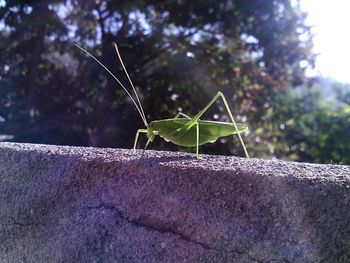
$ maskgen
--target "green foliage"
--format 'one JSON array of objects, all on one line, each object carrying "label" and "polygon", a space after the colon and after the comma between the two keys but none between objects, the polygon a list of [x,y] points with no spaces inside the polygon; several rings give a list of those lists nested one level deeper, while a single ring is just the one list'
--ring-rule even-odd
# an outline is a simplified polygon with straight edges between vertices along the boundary
[{"label": "green foliage", "polygon": [[347,98],[341,94],[349,94],[350,86],[342,86],[333,82],[331,88],[337,97],[331,99],[323,94],[318,86],[312,89],[302,88],[295,90],[284,90],[277,94],[275,102],[275,112],[273,117],[276,126],[272,129],[276,131],[280,130],[276,135],[275,154],[276,156],[293,160],[299,160],[322,163],[331,163],[350,164],[350,137],[348,136],[350,127],[350,104],[346,102]]}]

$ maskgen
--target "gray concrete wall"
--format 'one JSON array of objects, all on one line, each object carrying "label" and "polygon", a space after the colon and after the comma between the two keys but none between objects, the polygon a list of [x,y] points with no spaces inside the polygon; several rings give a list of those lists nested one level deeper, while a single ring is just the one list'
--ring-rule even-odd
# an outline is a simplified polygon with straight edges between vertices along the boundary
[{"label": "gray concrete wall", "polygon": [[0,143],[0,262],[210,262],[350,262],[350,166],[322,165],[218,156],[205,156],[205,160],[197,161],[192,154],[146,151],[141,159],[142,151],[72,147],[7,143]]}]

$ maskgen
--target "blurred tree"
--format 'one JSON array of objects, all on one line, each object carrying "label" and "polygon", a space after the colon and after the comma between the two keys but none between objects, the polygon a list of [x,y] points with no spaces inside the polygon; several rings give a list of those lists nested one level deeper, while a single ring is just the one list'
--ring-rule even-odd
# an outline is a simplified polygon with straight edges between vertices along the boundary
[{"label": "blurred tree", "polygon": [[336,95],[333,99],[329,96],[325,96],[322,91],[325,88],[316,86],[312,89],[302,87],[296,90],[287,89],[281,91],[276,95],[274,111],[271,117],[274,121],[275,140],[275,156],[292,160],[299,160],[322,163],[331,163],[350,164],[350,137],[348,136],[350,127],[350,106],[349,102],[350,86],[328,81],[332,92]]},{"label": "blurred tree", "polygon": [[82,121],[72,110],[78,96],[84,95],[79,89],[71,90],[74,79],[71,69],[67,70],[64,66],[74,62],[73,58],[67,54],[62,57],[62,49],[67,37],[68,30],[52,6],[60,1],[50,1],[50,5],[43,1],[6,1],[0,12],[2,27],[0,47],[1,68],[0,114],[4,121],[0,126],[0,133],[14,135],[14,141],[32,142],[69,143],[69,144],[80,143],[80,131],[74,131],[76,127],[64,125]]},{"label": "blurred tree", "polygon": [[[1,80],[0,114],[2,118],[0,133],[15,135],[13,140],[19,141],[81,145],[131,147],[135,130],[142,127],[142,122],[123,92],[114,81],[93,62],[71,45],[75,40],[98,56],[123,82],[127,82],[111,46],[114,41],[118,43],[130,74],[141,96],[147,116],[150,120],[174,116],[179,109],[191,115],[199,111],[219,89],[225,93],[239,121],[248,122],[252,131],[247,139],[254,156],[270,155],[274,136],[269,117],[272,111],[274,95],[279,88],[299,85],[305,82],[304,70],[307,64],[313,65],[314,57],[310,50],[312,46],[310,29],[304,25],[305,14],[301,12],[297,1],[279,0],[268,1],[258,0],[156,1],[152,0],[124,1],[91,0],[21,1],[3,1],[0,13],[2,26],[0,62]],[[225,138],[214,145],[207,145],[203,151],[224,154],[242,154],[241,149],[235,140]],[[227,115],[220,103],[206,117],[225,120]],[[164,149],[178,149],[159,140],[152,146]],[[258,140],[254,139],[260,134],[265,134]]]}]

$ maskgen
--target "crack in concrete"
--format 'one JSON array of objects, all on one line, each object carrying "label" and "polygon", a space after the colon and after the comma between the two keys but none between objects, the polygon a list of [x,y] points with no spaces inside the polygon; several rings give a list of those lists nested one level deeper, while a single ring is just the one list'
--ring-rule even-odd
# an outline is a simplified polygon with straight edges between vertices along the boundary
[{"label": "crack in concrete", "polygon": [[159,226],[154,224],[148,223],[143,220],[139,219],[131,219],[125,216],[118,208],[113,205],[107,204],[102,204],[95,206],[86,206],[82,208],[89,209],[102,209],[111,210],[117,213],[119,217],[128,222],[138,227],[141,227],[152,231],[156,231],[162,233],[169,233],[175,235],[181,239],[187,242],[192,243],[201,247],[207,250],[211,250],[222,253],[232,253],[247,256],[249,259],[258,263],[263,263],[282,262],[289,263],[288,259],[273,259],[266,261],[256,258],[252,256],[247,252],[242,251],[235,249],[230,250],[226,249],[220,249],[203,242],[197,240],[192,238],[188,235],[187,235],[168,226]]},{"label": "crack in concrete", "polygon": [[13,217],[3,217],[0,219],[7,219],[8,222],[2,223],[4,222],[0,222],[0,225],[7,226],[14,226],[29,227],[42,225],[41,223],[37,222],[29,223],[31,222],[25,222],[25,223],[18,221]]}]

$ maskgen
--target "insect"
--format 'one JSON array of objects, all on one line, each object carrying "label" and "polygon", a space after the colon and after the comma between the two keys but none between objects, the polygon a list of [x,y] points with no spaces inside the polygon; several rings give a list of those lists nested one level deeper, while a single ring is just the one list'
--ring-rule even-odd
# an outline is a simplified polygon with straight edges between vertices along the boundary
[{"label": "insect", "polygon": [[[226,99],[222,92],[218,92],[205,107],[194,116],[192,118],[185,114],[180,112],[173,118],[151,121],[153,122],[148,123],[138,95],[124,64],[117,46],[115,43],[114,45],[117,55],[134,93],[137,100],[134,99],[126,88],[112,72],[95,57],[86,50],[75,43],[76,46],[90,56],[106,70],[118,83],[124,90],[135,106],[145,126],[145,129],[138,129],[135,138],[133,149],[137,149],[136,148],[140,133],[144,133],[147,137],[147,141],[144,148],[146,150],[150,142],[154,140],[155,136],[160,136],[168,142],[171,142],[179,146],[190,147],[196,147],[196,155],[197,159],[202,159],[199,153],[199,146],[208,143],[214,143],[218,138],[231,135],[237,135],[242,146],[246,157],[249,158],[248,152],[240,134],[248,130],[247,125],[235,123],[233,116]],[[204,120],[200,119],[205,112],[220,98],[221,98],[227,112],[232,123]]]}]

